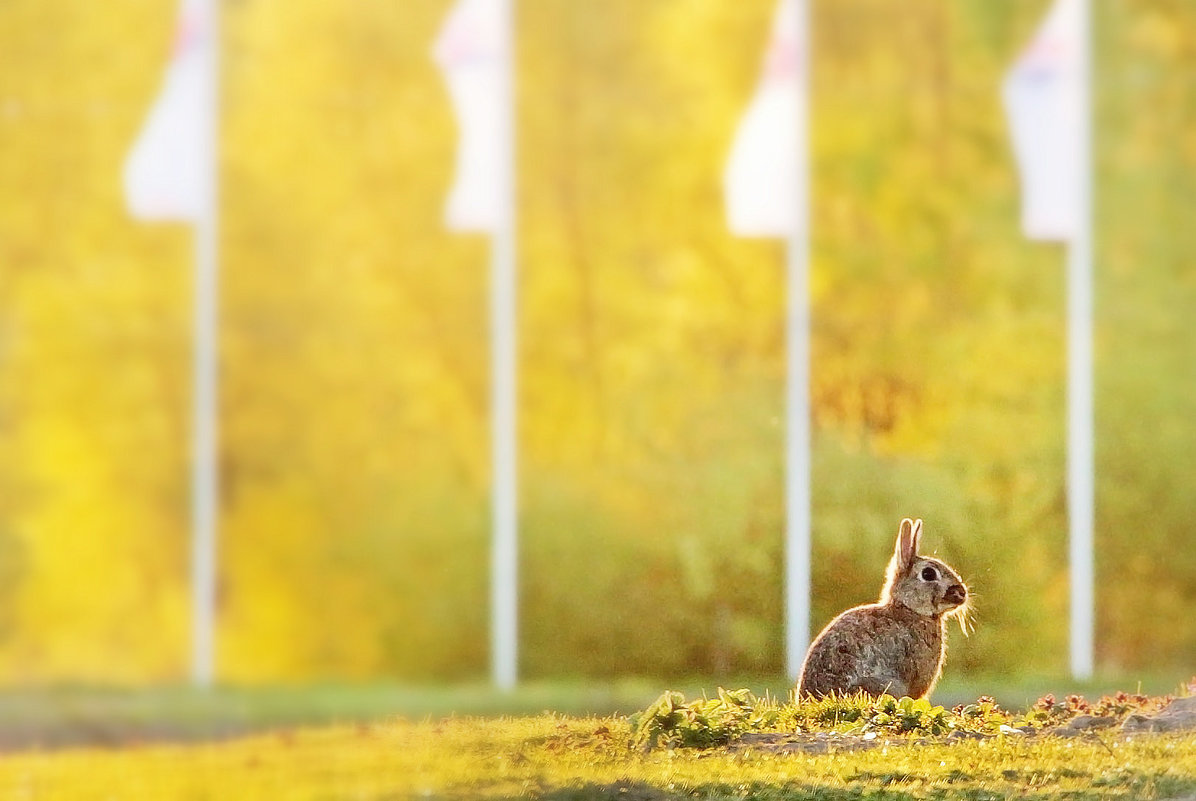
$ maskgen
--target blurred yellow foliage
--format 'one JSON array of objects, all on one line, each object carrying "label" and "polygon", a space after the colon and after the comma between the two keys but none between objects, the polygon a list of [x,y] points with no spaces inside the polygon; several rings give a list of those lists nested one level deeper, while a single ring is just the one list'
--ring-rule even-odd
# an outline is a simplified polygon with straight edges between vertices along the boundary
[{"label": "blurred yellow foliage", "polygon": [[[445,232],[440,219],[456,141],[444,86],[428,54],[448,0],[337,3],[230,0],[222,4],[220,677],[241,682],[340,676],[461,677],[487,669],[488,426],[487,241]],[[518,10],[522,664],[527,675],[770,670],[780,669],[784,287],[781,243],[734,239],[723,224],[720,175],[735,123],[754,87],[772,10],[772,0],[519,0]],[[1023,241],[997,85],[1045,5],[1041,2],[837,0],[813,3],[813,326],[815,627],[844,606],[874,598],[896,520],[924,516],[929,537],[980,592],[978,634],[952,649],[955,670],[1061,668],[1066,631],[1061,251]],[[8,680],[170,680],[186,675],[187,645],[190,233],[186,227],[137,225],[123,213],[119,168],[159,84],[177,11],[169,1],[8,0],[0,8],[0,674]],[[1100,658],[1106,666],[1182,663],[1196,657],[1196,632],[1182,624],[1196,600],[1196,558],[1190,557],[1196,346],[1186,327],[1196,295],[1184,217],[1192,190],[1192,14],[1183,3],[1146,0],[1132,7],[1099,2],[1098,253]]]}]

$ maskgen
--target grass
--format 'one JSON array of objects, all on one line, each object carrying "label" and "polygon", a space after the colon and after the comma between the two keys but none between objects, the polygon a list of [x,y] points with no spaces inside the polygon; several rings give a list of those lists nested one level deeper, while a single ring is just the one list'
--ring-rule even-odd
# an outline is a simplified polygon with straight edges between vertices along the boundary
[{"label": "grass", "polygon": [[[194,743],[122,743],[18,751],[0,757],[0,799],[271,799],[540,798],[553,800],[615,798],[637,801],[678,798],[841,799],[1176,799],[1196,796],[1196,734],[1122,736],[1112,728],[1074,738],[1015,733],[1001,722],[1024,723],[1030,714],[946,710],[940,706],[860,698],[791,707],[740,693],[710,695],[699,718],[664,714],[659,701],[647,704],[661,684],[631,681],[602,687],[580,684],[529,684],[512,693],[495,693],[482,686],[443,688],[359,687],[219,689],[204,693],[167,688],[147,691],[49,690],[0,696],[0,719],[7,725],[60,725],[72,719],[111,720],[180,727],[231,723],[275,730]],[[724,747],[642,748],[652,720],[675,732],[734,729],[734,736],[689,738],[702,745],[733,740],[746,729],[853,732],[878,744],[870,750],[848,751],[836,739],[827,753],[770,753],[761,745],[735,751]],[[555,704],[565,707],[633,704],[640,715],[539,714],[493,716],[496,711]],[[1003,687],[1007,698],[1044,689],[1087,690],[1091,699],[1107,685],[1051,687],[1032,679]],[[987,739],[948,743],[935,735],[960,726],[993,734]],[[296,725],[297,721],[339,717],[341,724]],[[942,704],[964,688],[947,686],[934,700]],[[748,720],[761,709],[770,717],[761,725]],[[740,714],[742,698],[759,707]],[[473,714],[438,716],[448,708]],[[422,720],[399,717],[398,711],[424,716]],[[854,703],[862,715],[845,714]],[[786,688],[756,685],[761,692]]]},{"label": "grass", "polygon": [[513,798],[576,799],[619,798],[635,801],[678,798],[839,799],[1171,799],[1196,794],[1196,736],[1140,736],[1129,740],[1105,734],[1102,740],[1004,736],[955,744],[892,744],[867,751],[816,755],[689,749],[640,751],[630,747],[633,733],[626,717],[575,717],[542,715],[516,718],[459,718],[302,728],[216,743],[142,746],[108,750],[87,749],[17,754],[0,759],[0,797],[35,799],[298,799]]},{"label": "grass", "polygon": [[1172,695],[1152,697],[1121,692],[1090,701],[1077,694],[1060,700],[1050,694],[1025,710],[1006,710],[989,696],[949,709],[925,699],[882,697],[873,698],[862,692],[802,701],[757,697],[748,689],[728,691],[720,688],[713,697],[707,695],[689,700],[676,691],[666,691],[650,707],[630,718],[635,730],[633,744],[650,750],[659,746],[701,748],[744,742],[745,737],[754,737],[759,748],[761,736],[766,741],[797,738],[803,747],[826,745],[825,737],[832,736],[851,744],[873,746],[882,739],[903,735],[921,738],[955,737],[985,738],[1003,734],[1021,736],[1057,734],[1082,715],[1084,720],[1100,719],[1107,728],[1122,723],[1131,715],[1154,716],[1173,701]]},{"label": "grass", "polygon": [[[431,688],[384,686],[191,690],[172,688],[145,690],[50,689],[0,694],[0,730],[18,734],[43,727],[52,732],[82,731],[83,737],[44,741],[52,748],[21,748],[0,756],[0,798],[71,801],[93,799],[229,799],[371,799],[444,798],[656,801],[660,799],[985,799],[1196,799],[1196,734],[1123,736],[1113,728],[1072,738],[1016,733],[1000,722],[1024,723],[1030,714],[945,711],[968,686],[947,684],[933,699],[937,705],[843,700],[832,716],[816,704],[793,708],[761,699],[762,723],[737,707],[746,694],[710,694],[698,717],[673,716],[653,701],[661,682],[629,681],[602,686],[574,683],[529,684],[511,693],[496,693],[483,685]],[[774,753],[761,745],[733,750],[720,745],[746,730],[849,732],[878,744],[869,750],[848,750],[834,739],[827,753]],[[1020,710],[1041,691],[1084,691],[1091,699],[1113,687],[1112,680],[1081,685],[1047,679],[971,685],[969,690],[995,694]],[[652,721],[663,722],[659,742],[717,744],[713,747],[643,748]],[[947,743],[940,734],[959,726],[991,733],[990,738]],[[753,688],[784,699],[788,683],[764,681]],[[1143,682],[1143,690],[1174,692],[1175,682]],[[672,684],[700,698],[700,682]],[[585,708],[617,707],[621,714],[589,714]],[[861,705],[861,717],[843,713],[853,702]],[[526,714],[535,708],[558,707],[553,713]],[[109,725],[108,737],[94,737],[100,725]],[[696,737],[666,736],[689,729]]]},{"label": "grass", "polygon": [[[264,730],[336,723],[363,723],[398,717],[413,719],[452,716],[530,715],[548,711],[573,715],[623,715],[645,706],[660,693],[661,682],[624,680],[606,683],[568,682],[529,682],[507,693],[482,682],[445,686],[345,684],[250,687],[219,686],[205,691],[179,685],[141,688],[65,687],[25,688],[0,691],[0,751],[30,746],[116,745],[133,741],[188,741],[221,738]],[[679,685],[696,693],[700,683],[684,682]]]},{"label": "grass", "polygon": [[[117,745],[130,742],[203,740],[296,726],[341,723],[365,723],[400,717],[417,720],[427,717],[464,716],[534,715],[547,711],[575,716],[628,715],[649,705],[666,686],[694,697],[719,685],[749,688],[758,695],[785,698],[790,685],[784,678],[725,677],[715,681],[708,677],[666,681],[655,679],[629,679],[603,683],[580,680],[527,682],[511,692],[500,692],[484,682],[444,686],[387,685],[383,684],[250,687],[218,687],[207,691],[175,686],[135,689],[72,687],[0,690],[0,749],[9,751],[30,746]],[[989,694],[1008,709],[1024,708],[1048,691],[1061,697],[1074,691],[1094,697],[1122,688],[1155,694],[1175,691],[1177,676],[1141,678],[1109,675],[1090,682],[1077,682],[1057,676],[946,679],[935,692],[934,702],[949,707]]]}]

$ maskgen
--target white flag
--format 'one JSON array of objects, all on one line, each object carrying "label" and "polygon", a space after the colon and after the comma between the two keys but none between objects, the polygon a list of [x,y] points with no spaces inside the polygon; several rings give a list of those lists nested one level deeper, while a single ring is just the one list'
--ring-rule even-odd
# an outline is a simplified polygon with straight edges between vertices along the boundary
[{"label": "white flag", "polygon": [[1080,212],[1079,182],[1081,165],[1077,139],[1081,128],[1080,88],[1081,50],[1081,0],[1056,0],[1028,46],[1011,69],[1004,82],[1003,92],[1014,152],[1022,184],[1022,226],[1027,237],[1042,240],[1067,240],[1076,234]]},{"label": "white flag", "polygon": [[215,88],[212,70],[213,46],[212,15],[207,0],[183,0],[173,53],[162,88],[127,158],[124,168],[124,183],[127,206],[134,217],[145,220],[196,220],[202,215],[213,190],[212,165],[208,163],[213,134],[212,105]]},{"label": "white flag", "polygon": [[799,171],[804,172],[806,153],[804,120],[799,120],[799,91],[804,91],[804,83],[798,73],[801,50],[804,46],[805,33],[799,29],[799,10],[796,0],[779,0],[762,76],[750,105],[740,121],[724,173],[724,189],[728,225],[734,233],[744,236],[787,236],[793,232],[796,218],[796,194]]},{"label": "white flag", "polygon": [[448,16],[434,44],[433,55],[443,73],[458,122],[460,140],[457,152],[454,182],[447,201],[446,220],[449,227],[456,230],[493,231],[497,228],[501,200],[499,174],[502,156],[499,126],[501,118],[500,71],[507,54],[500,4],[495,0],[459,0]]}]

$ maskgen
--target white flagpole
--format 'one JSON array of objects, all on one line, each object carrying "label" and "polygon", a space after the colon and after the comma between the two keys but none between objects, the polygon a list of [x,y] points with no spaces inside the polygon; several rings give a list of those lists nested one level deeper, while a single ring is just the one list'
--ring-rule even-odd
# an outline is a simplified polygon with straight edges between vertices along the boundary
[{"label": "white flagpole", "polygon": [[517,682],[518,592],[516,385],[516,300],[514,143],[513,78],[514,44],[514,0],[498,0],[502,41],[498,69],[498,120],[496,134],[499,140],[497,221],[492,241],[491,307],[492,375],[492,465],[493,501],[492,586],[492,667],[494,684],[503,689],[513,688]]},{"label": "white flagpole", "polygon": [[1093,326],[1091,92],[1091,20],[1089,0],[1079,0],[1078,64],[1077,87],[1079,112],[1076,132],[1078,199],[1077,227],[1067,249],[1068,315],[1068,490],[1071,625],[1070,638],[1071,672],[1076,679],[1092,677],[1094,662],[1094,499]]},{"label": "white flagpole", "polygon": [[810,66],[809,8],[807,0],[795,0],[796,14],[795,80],[797,91],[792,99],[798,106],[798,139],[792,146],[801,148],[796,161],[794,223],[787,244],[787,271],[788,293],[787,315],[786,478],[786,670],[791,679],[797,679],[809,643],[811,535],[810,484],[810,406],[809,402],[810,304],[808,285],[809,231],[809,145],[808,99]]},{"label": "white flagpole", "polygon": [[208,0],[208,60],[209,80],[205,81],[204,112],[201,124],[208,127],[200,138],[205,172],[201,210],[195,221],[195,248],[192,487],[192,680],[197,687],[210,687],[214,674],[216,543],[218,488],[216,449],[217,435],[217,312],[218,290],[217,230],[218,210],[217,198],[218,74],[218,0]]}]

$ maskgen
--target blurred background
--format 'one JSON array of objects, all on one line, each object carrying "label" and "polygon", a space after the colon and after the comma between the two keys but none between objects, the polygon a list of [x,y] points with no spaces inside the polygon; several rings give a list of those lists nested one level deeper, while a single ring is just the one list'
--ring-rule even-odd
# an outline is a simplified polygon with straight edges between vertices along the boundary
[{"label": "blurred background", "polygon": [[[442,221],[459,132],[430,48],[450,9],[449,0],[224,0],[220,18],[220,495],[215,678],[227,686],[332,681],[483,682],[489,674],[490,465],[488,302],[489,238],[449,232]],[[529,680],[782,675],[785,245],[729,233],[720,181],[736,126],[757,84],[775,5],[771,0],[519,0],[516,12],[520,675]],[[1000,83],[1047,9],[1042,0],[840,0],[812,3],[811,187],[813,631],[845,607],[875,599],[900,517],[924,517],[926,546],[958,568],[976,592],[976,633],[951,637],[951,677],[1066,673],[1068,627],[1064,247],[1025,240]],[[121,167],[161,84],[180,9],[166,0],[7,0],[0,5],[0,677],[8,685],[185,683],[189,674],[192,235],[189,225],[135,222],[122,199]],[[1094,1],[1097,671],[1187,677],[1196,662],[1196,492],[1196,262],[1196,171],[1196,7],[1184,0]]]}]

